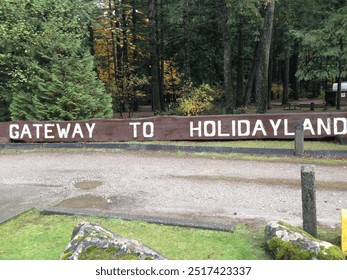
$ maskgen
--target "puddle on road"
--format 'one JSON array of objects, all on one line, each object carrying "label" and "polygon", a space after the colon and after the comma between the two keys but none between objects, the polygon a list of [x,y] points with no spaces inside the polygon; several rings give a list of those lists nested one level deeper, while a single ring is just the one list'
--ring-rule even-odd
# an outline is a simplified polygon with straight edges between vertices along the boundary
[{"label": "puddle on road", "polygon": [[106,199],[105,199],[101,197],[90,195],[84,195],[76,197],[75,197],[64,200],[55,206],[58,207],[66,208],[81,209],[91,209],[96,208],[104,210],[106,209],[108,204]]},{"label": "puddle on road", "polygon": [[83,182],[78,182],[74,184],[75,187],[82,190],[91,190],[96,188],[102,185],[102,182],[100,181],[81,181]]},{"label": "puddle on road", "polygon": [[54,207],[68,208],[73,209],[91,209],[106,210],[115,209],[121,207],[127,207],[130,205],[135,206],[139,206],[139,201],[137,198],[124,196],[113,196],[106,198],[89,194],[79,196],[70,198],[62,201]]}]

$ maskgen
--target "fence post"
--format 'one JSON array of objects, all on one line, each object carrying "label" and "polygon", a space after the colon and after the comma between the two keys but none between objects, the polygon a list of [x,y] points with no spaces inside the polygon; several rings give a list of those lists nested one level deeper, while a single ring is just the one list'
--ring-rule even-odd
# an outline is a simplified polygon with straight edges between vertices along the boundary
[{"label": "fence post", "polygon": [[315,181],[315,172],[313,167],[303,166],[301,168],[301,176],[302,198],[303,220],[303,230],[315,237],[317,237],[317,227],[316,204]]},{"label": "fence post", "polygon": [[295,156],[300,156],[300,157],[304,155],[304,134],[303,125],[301,124],[297,124],[295,128],[295,143],[294,152]]}]

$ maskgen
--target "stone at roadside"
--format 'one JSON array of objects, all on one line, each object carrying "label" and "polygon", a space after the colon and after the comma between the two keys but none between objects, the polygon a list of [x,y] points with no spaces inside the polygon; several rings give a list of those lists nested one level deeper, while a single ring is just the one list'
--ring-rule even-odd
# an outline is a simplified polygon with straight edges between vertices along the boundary
[{"label": "stone at roadside", "polygon": [[275,221],[268,223],[265,229],[265,233],[266,247],[274,257],[275,259],[290,260],[315,260],[319,259],[326,260],[341,260],[345,259],[341,249],[331,243],[316,239],[307,233],[293,226],[288,225],[282,222]]},{"label": "stone at roadside", "polygon": [[70,241],[60,258],[64,260],[80,260],[84,259],[93,260],[164,260],[166,258],[150,248],[138,242],[137,240],[125,238],[117,235],[105,229],[98,225],[87,223],[89,222],[82,222],[75,227]]}]

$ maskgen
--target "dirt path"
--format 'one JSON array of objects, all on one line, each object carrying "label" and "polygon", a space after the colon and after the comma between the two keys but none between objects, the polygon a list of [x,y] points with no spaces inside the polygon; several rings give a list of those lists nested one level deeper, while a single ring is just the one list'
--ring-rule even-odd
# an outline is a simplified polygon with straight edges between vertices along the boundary
[{"label": "dirt path", "polygon": [[[165,217],[182,218],[219,222],[240,220],[267,221],[278,219],[297,225],[302,224],[300,178],[300,164],[243,161],[181,156],[173,154],[134,152],[84,152],[43,152],[8,154],[0,154],[0,221],[25,209],[32,207],[44,208],[50,206],[111,212]],[[318,222],[330,226],[338,226],[340,222],[340,210],[347,207],[347,191],[332,189],[337,186],[347,186],[347,166],[315,166],[316,173]]]}]

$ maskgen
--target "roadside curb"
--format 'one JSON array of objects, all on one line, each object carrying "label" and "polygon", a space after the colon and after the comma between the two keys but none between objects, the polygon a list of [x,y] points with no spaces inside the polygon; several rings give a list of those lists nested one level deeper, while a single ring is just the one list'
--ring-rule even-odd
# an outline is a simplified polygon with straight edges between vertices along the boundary
[{"label": "roadside curb", "polygon": [[[47,149],[120,149],[132,151],[154,151],[177,152],[202,153],[204,152],[209,153],[233,153],[248,154],[267,155],[290,156],[294,156],[294,149],[282,149],[260,148],[248,148],[226,147],[201,146],[179,145],[155,144],[129,143],[31,143],[13,143],[9,144],[0,144],[0,150],[24,150]],[[318,157],[330,157],[347,158],[347,150],[307,150],[304,154],[305,156]]]},{"label": "roadside curb", "polygon": [[130,221],[141,221],[155,224],[171,226],[175,226],[208,230],[222,231],[229,232],[234,232],[234,225],[230,224],[217,223],[213,223],[200,221],[195,221],[180,219],[169,218],[150,216],[135,215],[119,213],[109,212],[104,212],[92,210],[79,209],[63,208],[49,208],[47,209],[40,210],[40,213],[44,215],[70,215],[89,216],[93,216],[103,218],[112,218],[125,220]]},{"label": "roadside curb", "polygon": [[18,212],[15,214],[11,215],[11,216],[4,219],[0,220],[0,225],[5,223],[13,219],[18,217],[23,214],[32,210],[33,209],[35,208],[31,207],[29,208],[28,208],[24,210],[22,210]]}]

